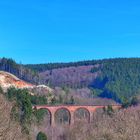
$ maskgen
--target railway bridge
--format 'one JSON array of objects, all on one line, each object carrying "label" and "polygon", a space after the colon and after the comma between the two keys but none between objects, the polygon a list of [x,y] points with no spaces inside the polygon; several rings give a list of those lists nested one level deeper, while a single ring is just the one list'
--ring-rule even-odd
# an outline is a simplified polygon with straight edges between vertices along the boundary
[{"label": "railway bridge", "polygon": [[[50,122],[51,126],[54,126],[55,124],[55,116],[56,112],[62,109],[67,110],[67,111],[69,114],[70,119],[69,120],[69,125],[73,125],[74,123],[74,116],[75,112],[79,110],[79,109],[83,109],[87,111],[88,113],[88,122],[90,123],[93,117],[93,113],[96,112],[97,109],[101,109],[109,107],[107,106],[95,106],[97,105],[92,106],[88,106],[84,105],[85,106],[77,105],[62,105],[54,106],[43,105],[39,106],[33,106],[33,109],[38,109],[36,110],[43,109],[47,109],[50,114]],[[116,109],[120,109],[121,107],[121,105],[111,105],[114,110]]]}]

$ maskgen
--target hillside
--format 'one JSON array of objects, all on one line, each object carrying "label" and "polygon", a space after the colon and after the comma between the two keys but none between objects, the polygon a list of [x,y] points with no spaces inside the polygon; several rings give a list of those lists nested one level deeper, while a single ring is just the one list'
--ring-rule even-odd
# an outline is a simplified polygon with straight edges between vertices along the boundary
[{"label": "hillside", "polygon": [[[92,139],[97,140],[103,139],[108,140],[124,140],[126,137],[126,140],[132,140],[131,138],[135,138],[134,140],[139,140],[140,120],[139,114],[140,110],[139,106],[126,109],[125,109],[115,112],[111,112],[114,114],[110,115],[100,110],[99,111],[99,112],[94,114],[93,121],[93,123],[89,124],[77,122],[75,122],[75,125],[71,126],[71,128],[68,126],[59,125],[55,127],[50,127],[49,120],[50,119],[48,114],[47,111],[41,120],[39,124],[32,121],[32,125],[29,127],[30,133],[30,135],[28,135],[31,139],[29,140],[35,140],[38,133],[40,131],[44,132],[47,136],[49,140],[83,140],[87,139],[92,140]],[[21,127],[24,124],[24,121],[21,121],[21,126],[19,124],[17,121],[11,120],[12,112],[14,104],[7,101],[3,96],[4,95],[0,95],[0,124],[1,122],[0,129],[0,134],[4,135],[0,135],[0,139],[5,140],[12,140],[10,139],[19,140],[28,140],[27,136],[26,135],[21,133],[22,131]],[[25,94],[21,93],[23,95],[18,99],[27,104],[23,104],[24,106],[29,104],[27,102],[29,98],[26,97],[24,100]],[[26,113],[30,113],[27,111],[23,112]],[[29,109],[25,107],[24,109]],[[11,97],[14,98],[15,100],[15,97]]]},{"label": "hillside", "polygon": [[28,82],[24,81],[20,79],[14,75],[10,73],[4,71],[0,71],[0,86],[3,90],[4,92],[8,91],[6,90],[12,87],[19,89],[28,89],[32,95],[43,95],[47,96],[49,92],[50,93],[53,93],[53,89],[52,89],[49,87],[45,85],[35,85]]},{"label": "hillside", "polygon": [[118,102],[121,102],[134,96],[140,95],[140,58],[122,58],[110,59],[98,60],[86,61],[67,63],[40,64],[28,65],[21,65],[10,59],[3,58],[0,62],[0,70],[4,70],[9,72],[9,71],[21,79],[27,81],[29,81],[34,84],[41,84],[48,85],[53,88],[58,87],[64,88],[81,89],[81,88],[90,89],[92,92],[91,97],[98,97],[109,98],[113,99]]},{"label": "hillside", "polygon": [[42,82],[48,83],[50,85],[54,87],[56,86],[60,87],[64,86],[73,88],[77,88],[88,87],[90,84],[91,83],[98,77],[99,73],[100,72],[92,73],[91,74],[91,69],[98,68],[98,65],[91,65],[87,66],[81,66],[73,67],[75,66],[64,68],[60,68],[51,70],[47,70],[44,72],[40,72],[40,76],[42,80]]},{"label": "hillside", "polygon": [[13,120],[11,120],[11,111],[14,105],[14,104],[7,101],[4,96],[0,93],[0,140],[27,140],[27,136],[21,133],[22,129],[21,131],[21,127],[19,123]]},{"label": "hillside", "polygon": [[95,120],[89,125],[82,124],[77,123],[70,131],[68,134],[66,130],[64,134],[65,138],[65,139],[70,140],[139,140],[140,138],[140,115],[140,106],[136,106],[138,107],[133,107],[123,110],[120,111],[111,116],[111,117],[107,115],[103,114],[99,114],[95,115]]},{"label": "hillside", "polygon": [[140,94],[140,58],[119,58],[115,59],[108,59],[102,60],[84,61],[72,63],[61,63],[51,64],[29,65],[25,66],[32,69],[33,69],[39,72],[40,76],[40,79],[42,83],[48,84],[51,86],[60,86],[62,87],[67,86],[65,87],[80,88],[87,87],[93,90],[94,94],[95,95],[101,97],[112,98],[117,101],[120,102],[126,98],[128,99],[133,96],[138,95]]},{"label": "hillside", "polygon": [[9,72],[0,71],[0,83],[1,87],[5,90],[11,87],[22,88],[32,88],[35,86],[31,84],[23,81],[18,78],[12,74],[8,73]]}]

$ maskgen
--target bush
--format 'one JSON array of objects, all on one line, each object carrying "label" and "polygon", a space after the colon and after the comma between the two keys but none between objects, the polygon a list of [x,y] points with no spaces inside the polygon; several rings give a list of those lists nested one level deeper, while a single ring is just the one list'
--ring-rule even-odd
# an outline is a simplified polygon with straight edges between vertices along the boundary
[{"label": "bush", "polygon": [[110,116],[112,116],[114,112],[114,111],[111,105],[108,105],[106,109],[105,106],[103,109],[106,114]]},{"label": "bush", "polygon": [[132,106],[137,106],[139,103],[139,101],[137,97],[135,95],[133,98],[132,96],[131,103]]},{"label": "bush", "polygon": [[139,103],[139,101],[137,97],[135,96],[134,96],[130,99],[128,99],[124,98],[122,103],[122,107],[125,108],[127,108],[131,106],[137,106]]},{"label": "bush", "polygon": [[35,105],[43,105],[47,104],[47,98],[45,96],[41,96],[33,95],[35,96],[30,95],[30,99],[32,104]]},{"label": "bush", "polygon": [[39,109],[41,110],[36,110],[34,111],[34,115],[36,118],[38,123],[41,123],[39,122],[43,121],[45,115],[48,113],[46,109]]},{"label": "bush", "polygon": [[28,129],[30,122],[31,124],[32,110],[32,105],[30,100],[30,96],[27,90],[23,89],[24,90],[13,88],[9,88],[6,94],[7,99],[11,101],[15,101],[16,103],[16,108],[12,108],[11,113],[11,118],[14,119],[19,120],[22,127],[22,132],[29,133],[29,127]]},{"label": "bush", "polygon": [[46,134],[42,133],[44,132],[39,132],[37,136],[36,140],[47,140],[47,138]]},{"label": "bush", "polygon": [[1,86],[0,87],[0,93],[4,94],[3,93],[3,90]]},{"label": "bush", "polygon": [[11,110],[11,112],[10,116],[11,120],[20,121],[20,117],[19,108],[17,105],[14,105]]},{"label": "bush", "polygon": [[131,107],[131,105],[130,101],[126,98],[124,97],[122,101],[122,107],[124,108],[128,108],[130,105]]}]

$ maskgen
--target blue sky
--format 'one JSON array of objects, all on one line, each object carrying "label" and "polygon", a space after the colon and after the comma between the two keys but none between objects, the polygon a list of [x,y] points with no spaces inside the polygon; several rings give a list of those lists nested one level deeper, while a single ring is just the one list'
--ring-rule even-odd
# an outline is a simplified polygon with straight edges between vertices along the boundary
[{"label": "blue sky", "polygon": [[21,0],[1,0],[0,3],[0,57],[9,57],[15,59],[17,62],[28,63],[62,62],[77,61],[82,60],[97,59],[117,57],[140,57],[140,0],[115,0],[117,1],[109,0]]}]

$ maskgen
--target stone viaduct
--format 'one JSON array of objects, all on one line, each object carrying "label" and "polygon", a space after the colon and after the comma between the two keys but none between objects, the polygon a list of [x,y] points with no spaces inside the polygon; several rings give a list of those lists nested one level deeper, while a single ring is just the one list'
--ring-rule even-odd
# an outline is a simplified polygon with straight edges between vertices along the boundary
[{"label": "stone viaduct", "polygon": [[[69,120],[69,124],[72,125],[74,124],[74,113],[80,109],[83,109],[87,111],[89,115],[88,122],[90,123],[93,117],[93,113],[98,109],[101,109],[109,107],[107,106],[88,106],[72,105],[65,105],[53,106],[43,105],[41,106],[33,106],[33,109],[38,109],[36,110],[43,109],[47,109],[50,114],[50,123],[53,127],[55,124],[55,113],[60,110],[63,109],[68,111],[69,113],[69,118],[70,116]],[[111,105],[113,109],[120,109],[121,107],[121,105]]]}]

